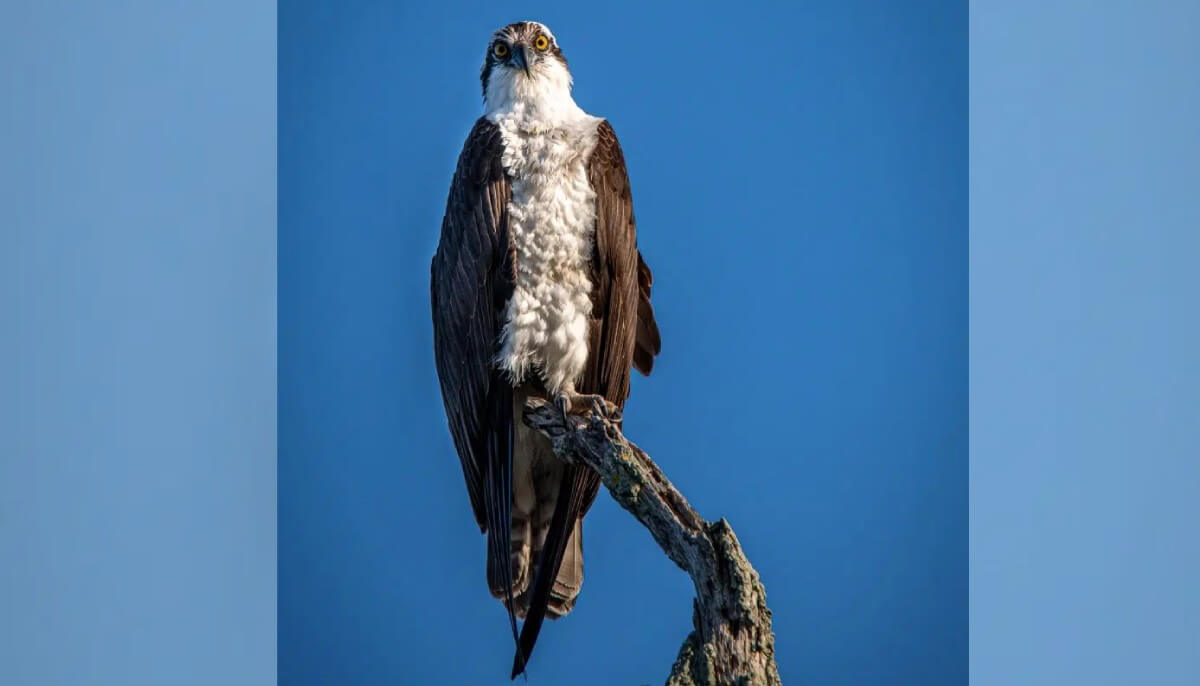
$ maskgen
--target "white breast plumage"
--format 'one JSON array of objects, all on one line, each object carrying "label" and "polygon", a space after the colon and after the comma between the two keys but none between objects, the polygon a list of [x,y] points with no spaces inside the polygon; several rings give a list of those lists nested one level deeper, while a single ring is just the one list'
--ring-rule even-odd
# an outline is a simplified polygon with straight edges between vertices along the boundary
[{"label": "white breast plumage", "polygon": [[505,147],[502,162],[513,184],[509,211],[509,226],[517,257],[517,280],[507,311],[497,363],[517,383],[533,370],[539,370],[548,391],[573,390],[588,358],[588,319],[591,312],[591,265],[595,219],[595,194],[587,176],[587,162],[596,143],[596,129],[601,120],[577,109],[578,115],[548,125],[529,116],[530,112],[518,107],[489,117],[499,126]]}]

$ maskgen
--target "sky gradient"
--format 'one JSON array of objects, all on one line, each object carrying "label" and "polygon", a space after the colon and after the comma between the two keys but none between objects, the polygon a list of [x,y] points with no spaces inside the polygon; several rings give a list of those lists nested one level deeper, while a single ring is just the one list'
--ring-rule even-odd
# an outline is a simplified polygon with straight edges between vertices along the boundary
[{"label": "sky gradient", "polygon": [[[631,156],[644,242],[661,277],[655,300],[669,325],[667,354],[654,379],[635,381],[636,431],[707,516],[730,515],[768,585],[786,683],[960,683],[965,592],[953,567],[959,556],[953,466],[958,433],[933,440],[960,406],[931,357],[958,365],[952,340],[896,320],[926,321],[955,296],[948,223],[916,221],[959,206],[954,104],[965,89],[958,20],[910,4],[905,18],[858,3],[838,10],[709,13],[691,6],[617,6],[610,17],[529,6],[513,13],[450,4],[426,11],[356,5],[333,16],[283,4],[282,237],[280,452],[280,663],[282,683],[502,683],[509,656],[501,611],[482,589],[482,558],[434,393],[422,281],[454,155],[478,105],[474,76],[487,32],[512,18],[543,17],[567,40],[585,106],[613,118]],[[0,682],[8,686],[276,683],[275,2],[113,0],[100,7],[28,1],[0,5],[0,243]],[[970,184],[971,684],[1200,684],[1197,506],[1200,501],[1200,329],[1197,325],[1200,121],[1200,6],[1166,0],[1120,3],[971,2]],[[531,683],[659,683],[686,628],[687,583],[603,495],[588,523],[588,583],[577,614],[549,628]],[[910,266],[944,271],[939,288],[891,289],[900,256],[874,257],[898,231],[912,237]],[[772,59],[751,69],[726,68],[729,44],[756,46]],[[794,284],[770,268],[796,264]],[[737,136],[705,136],[735,122]],[[927,358],[910,350],[943,341]]]},{"label": "sky gradient", "polygon": [[[280,676],[282,683],[506,683],[512,650],[501,607],[485,590],[483,551],[446,426],[433,368],[428,293],[429,270],[456,156],[481,107],[478,71],[491,30],[517,19],[538,19],[552,27],[572,67],[580,106],[611,121],[622,142],[633,186],[641,249],[656,275],[654,300],[665,343],[652,378],[635,377],[624,426],[706,518],[728,517],[765,582],[774,617],[780,672],[787,683],[965,683],[967,667],[967,11],[964,3],[859,4],[711,11],[689,5],[618,3],[600,14],[548,3],[499,12],[493,4],[287,3],[280,4],[279,478]],[[574,613],[545,627],[530,669],[530,684],[661,683],[690,625],[691,582],[659,552],[649,535],[603,493],[585,521],[585,585]]]}]

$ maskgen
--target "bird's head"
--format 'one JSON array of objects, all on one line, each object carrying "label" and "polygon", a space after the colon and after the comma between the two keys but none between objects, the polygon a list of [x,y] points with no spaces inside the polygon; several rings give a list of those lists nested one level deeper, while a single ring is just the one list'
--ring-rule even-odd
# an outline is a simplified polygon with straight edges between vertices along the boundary
[{"label": "bird's head", "polygon": [[554,36],[547,26],[537,22],[525,21],[510,24],[495,31],[488,43],[481,74],[483,96],[488,109],[495,109],[518,102],[536,103],[545,100],[570,99],[571,75],[565,58]]}]

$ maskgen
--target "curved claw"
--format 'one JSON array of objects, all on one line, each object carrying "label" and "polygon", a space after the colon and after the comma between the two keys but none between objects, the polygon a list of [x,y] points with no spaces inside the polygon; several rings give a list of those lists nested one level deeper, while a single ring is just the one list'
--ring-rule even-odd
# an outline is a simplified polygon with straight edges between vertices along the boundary
[{"label": "curved claw", "polygon": [[571,402],[569,397],[566,393],[555,396],[554,402],[562,417],[562,419],[565,425],[569,426],[569,415],[571,407]]},{"label": "curved claw", "polygon": [[564,424],[569,427],[573,425],[572,417],[576,418],[576,423],[581,415],[586,414],[585,408],[589,408],[593,415],[614,423],[619,423],[622,417],[622,413],[619,407],[600,394],[585,394],[565,392],[554,397],[554,402],[562,416]]},{"label": "curved claw", "polygon": [[600,417],[608,418],[610,414],[607,406],[607,401],[600,396],[592,396],[592,409],[593,413]]},{"label": "curved claw", "polygon": [[622,410],[614,405],[611,408],[608,414],[608,417],[610,421],[617,424],[621,424],[623,419],[623,414]]}]

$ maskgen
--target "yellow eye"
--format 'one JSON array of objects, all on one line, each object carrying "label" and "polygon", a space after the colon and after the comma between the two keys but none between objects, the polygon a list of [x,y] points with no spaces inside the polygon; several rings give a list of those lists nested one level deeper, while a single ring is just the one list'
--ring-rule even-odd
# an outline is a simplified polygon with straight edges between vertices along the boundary
[{"label": "yellow eye", "polygon": [[506,57],[509,52],[509,47],[505,43],[497,41],[493,47],[493,52],[494,56],[501,59]]},{"label": "yellow eye", "polygon": [[536,50],[543,52],[549,48],[550,43],[548,38],[543,34],[539,34],[535,39],[533,44]]}]

